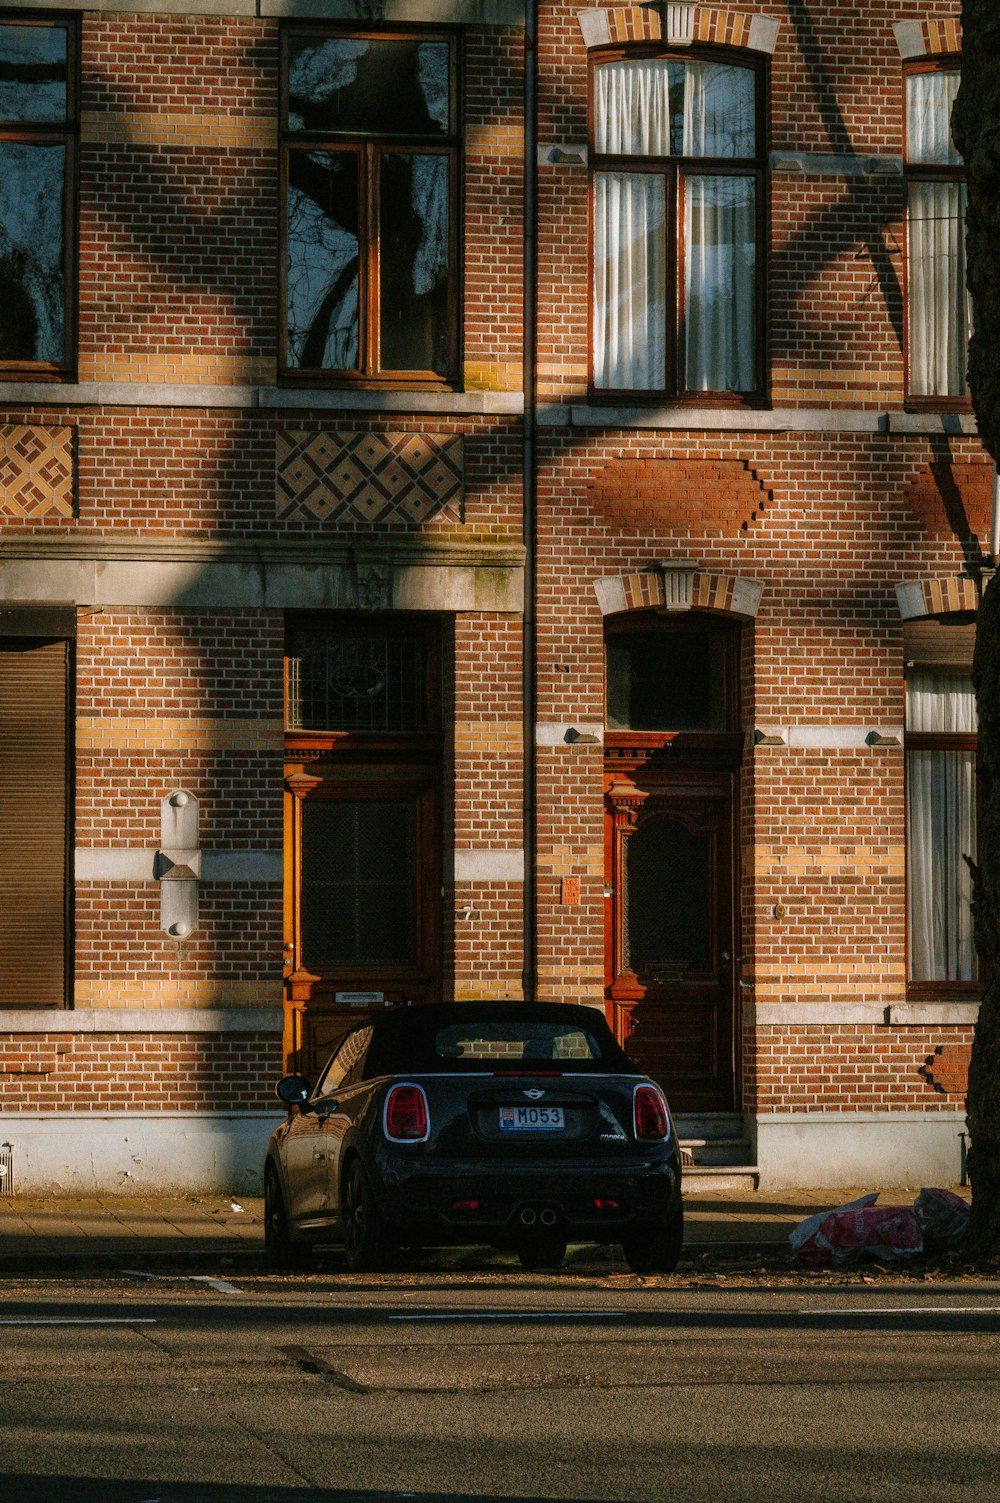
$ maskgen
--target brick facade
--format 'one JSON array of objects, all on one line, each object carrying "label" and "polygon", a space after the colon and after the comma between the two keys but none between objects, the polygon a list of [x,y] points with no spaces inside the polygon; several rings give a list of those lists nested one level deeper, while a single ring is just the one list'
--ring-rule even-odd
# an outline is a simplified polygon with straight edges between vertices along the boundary
[{"label": "brick facade", "polygon": [[[184,1111],[269,1115],[271,1083],[296,1040],[283,1009],[289,978],[293,801],[284,787],[283,637],[290,612],[433,616],[445,626],[433,772],[439,794],[436,989],[453,998],[519,996],[534,963],[539,998],[604,1004],[608,872],[606,866],[605,634],[627,617],[738,623],[731,808],[732,1006],[720,1052],[731,1075],[727,1108],[752,1124],[798,1114],[958,1117],[972,996],[943,989],[908,1013],[903,624],[896,586],[917,586],[923,616],[975,608],[975,566],[989,551],[991,469],[966,406],[907,410],[902,79],[906,62],[959,51],[956,0],[843,4],[622,7],[543,0],[538,33],[537,203],[537,400],[533,477],[524,475],[522,279],[525,221],[524,33],[517,3],[454,9],[462,40],[461,373],[458,390],[278,384],[280,22],[243,15],[80,12],[78,359],[65,383],[8,371],[0,385],[0,605],[75,604],[72,1011],[0,1021],[4,1132],[13,1139],[33,1113]],[[594,47],[659,43],[665,13],[690,9],[690,45],[761,61],[767,123],[766,393],[759,403],[596,398],[589,387],[591,287],[588,68]],[[197,799],[202,866],[196,931],[179,939],[163,931],[157,870],[163,799],[177,789]],[[536,487],[533,727],[524,735],[525,480]],[[329,749],[296,750],[296,768],[325,767]],[[525,863],[531,863],[534,939],[524,925]],[[442,20],[407,0],[399,25]],[[687,611],[670,612],[670,590],[691,587]],[[770,1177],[792,1184],[797,1169],[785,1162]],[[387,747],[384,766],[418,754]]]}]

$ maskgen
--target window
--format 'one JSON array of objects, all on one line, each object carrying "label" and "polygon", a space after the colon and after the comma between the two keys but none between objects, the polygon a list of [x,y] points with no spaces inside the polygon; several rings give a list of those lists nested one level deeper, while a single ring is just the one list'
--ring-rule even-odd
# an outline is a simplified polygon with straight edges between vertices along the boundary
[{"label": "window", "polygon": [[72,19],[0,18],[0,374],[58,375],[70,369],[73,357],[72,316],[75,236],[73,187],[75,167],[76,98],[76,28]]},{"label": "window", "polygon": [[976,707],[969,666],[973,628],[951,627],[932,622],[920,622],[908,627],[906,698],[906,775],[909,978],[912,983],[975,983],[977,971],[972,929],[971,876],[966,858],[976,858]]},{"label": "window", "polygon": [[918,403],[940,405],[941,399],[968,399],[967,350],[971,327],[971,302],[966,288],[965,243],[966,189],[961,159],[952,141],[950,120],[959,82],[958,66],[910,72],[906,77],[907,275],[908,395]]},{"label": "window", "polygon": [[592,73],[593,260],[592,381],[595,391],[678,395],[702,393],[751,395],[761,390],[762,340],[760,315],[764,201],[761,73],[756,65],[683,56],[602,56]]},{"label": "window", "polygon": [[660,622],[650,625],[626,617],[606,622],[606,723],[609,731],[689,732],[714,732],[730,730],[733,716],[733,628],[729,622],[689,618],[682,622]]},{"label": "window", "polygon": [[457,364],[457,260],[458,122],[456,40],[449,35],[379,36],[292,29],[284,33],[283,150],[283,373],[297,378],[442,384],[454,377]]},{"label": "window", "polygon": [[69,1002],[69,875],[71,736],[70,725],[71,637],[75,629],[75,612],[60,609],[0,610],[0,1008],[61,1007]]}]

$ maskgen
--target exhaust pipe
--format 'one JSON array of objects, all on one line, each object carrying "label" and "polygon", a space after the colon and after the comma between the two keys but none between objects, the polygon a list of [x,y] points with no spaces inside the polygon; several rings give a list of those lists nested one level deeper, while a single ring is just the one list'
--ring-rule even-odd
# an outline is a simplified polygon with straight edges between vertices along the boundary
[{"label": "exhaust pipe", "polygon": [[534,1224],[536,1217],[536,1212],[529,1207],[522,1210],[520,1214],[520,1220],[522,1224],[527,1226]]},{"label": "exhaust pipe", "polygon": [[551,1209],[545,1209],[540,1214],[539,1218],[542,1224],[548,1227],[554,1226],[556,1219],[556,1213]]}]

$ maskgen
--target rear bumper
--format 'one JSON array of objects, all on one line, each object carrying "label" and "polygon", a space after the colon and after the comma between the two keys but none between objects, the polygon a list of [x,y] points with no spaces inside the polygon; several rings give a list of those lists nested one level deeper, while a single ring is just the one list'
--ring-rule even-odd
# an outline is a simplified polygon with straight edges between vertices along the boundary
[{"label": "rear bumper", "polygon": [[536,1213],[529,1225],[575,1240],[616,1242],[633,1227],[665,1221],[680,1192],[680,1166],[675,1153],[658,1162],[646,1160],[628,1166],[591,1162],[530,1167],[524,1166],[422,1163],[405,1154],[393,1153],[387,1156],[375,1188],[383,1215],[395,1238],[467,1244],[479,1240],[503,1243],[525,1235],[524,1211]]}]

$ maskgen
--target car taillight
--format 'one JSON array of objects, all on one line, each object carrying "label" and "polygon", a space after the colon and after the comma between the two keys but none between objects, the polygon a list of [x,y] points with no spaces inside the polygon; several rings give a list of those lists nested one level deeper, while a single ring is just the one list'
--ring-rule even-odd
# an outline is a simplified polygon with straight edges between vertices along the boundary
[{"label": "car taillight", "polygon": [[664,1099],[657,1087],[650,1084],[640,1084],[634,1091],[634,1125],[636,1139],[649,1141],[666,1139],[669,1134],[669,1121]]},{"label": "car taillight", "polygon": [[429,1115],[426,1097],[422,1088],[414,1084],[401,1084],[391,1088],[387,1096],[384,1109],[384,1128],[386,1137],[392,1141],[424,1141],[429,1135]]}]

